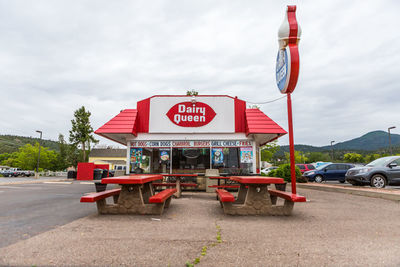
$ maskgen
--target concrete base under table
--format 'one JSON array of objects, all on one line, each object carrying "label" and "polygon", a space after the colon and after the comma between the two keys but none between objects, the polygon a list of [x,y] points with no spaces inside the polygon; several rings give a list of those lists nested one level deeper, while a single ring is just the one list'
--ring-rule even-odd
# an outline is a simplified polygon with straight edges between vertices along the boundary
[{"label": "concrete base under table", "polygon": [[294,204],[293,202],[285,200],[284,205],[280,206],[273,205],[270,194],[268,193],[268,189],[267,185],[249,186],[247,190],[242,184],[237,198],[236,202],[220,202],[225,214],[232,215],[290,215],[292,212]]},{"label": "concrete base under table", "polygon": [[153,190],[149,183],[142,185],[122,185],[121,192],[119,196],[114,196],[114,204],[107,204],[105,199],[97,201],[98,214],[139,214],[156,215],[160,215],[163,213],[164,209],[169,207],[171,199],[171,196],[164,203],[149,203],[149,199],[153,194]]}]

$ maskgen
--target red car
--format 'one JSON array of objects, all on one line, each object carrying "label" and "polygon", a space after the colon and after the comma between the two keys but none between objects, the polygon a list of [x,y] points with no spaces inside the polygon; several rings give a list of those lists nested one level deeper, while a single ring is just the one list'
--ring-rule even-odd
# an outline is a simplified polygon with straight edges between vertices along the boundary
[{"label": "red car", "polygon": [[296,165],[300,170],[302,174],[307,171],[313,170],[315,169],[314,165],[310,164],[296,164]]}]

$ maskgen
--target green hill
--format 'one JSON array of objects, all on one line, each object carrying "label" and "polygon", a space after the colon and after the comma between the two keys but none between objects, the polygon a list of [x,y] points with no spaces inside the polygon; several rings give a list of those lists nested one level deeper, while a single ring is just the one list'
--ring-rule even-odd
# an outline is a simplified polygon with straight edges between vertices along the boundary
[{"label": "green hill", "polygon": [[[39,138],[28,137],[9,135],[0,135],[0,154],[5,153],[11,153],[17,151],[19,147],[23,146],[26,144],[30,144],[34,145],[37,142],[39,142]],[[58,142],[50,140],[45,140],[41,139],[41,145],[45,147],[49,147],[52,150],[58,151],[59,149]]]},{"label": "green hill", "polygon": [[[361,152],[387,152],[389,145],[388,133],[384,131],[374,131],[366,134],[360,137],[343,142],[339,143],[333,145],[333,149],[336,151]],[[320,147],[305,145],[295,145],[295,150],[306,152],[331,152],[331,146],[324,146]],[[393,150],[400,148],[400,135],[391,133],[391,142]],[[283,155],[284,152],[289,152],[289,146],[281,146],[278,152],[279,155]]]},{"label": "green hill", "polygon": [[[374,131],[366,134],[360,137],[333,145],[333,148],[337,150],[356,150],[373,151],[377,150],[388,149],[389,143],[388,133],[384,131]],[[400,146],[400,135],[391,133],[391,141],[392,147]],[[330,149],[330,146],[324,146],[323,149]]]}]

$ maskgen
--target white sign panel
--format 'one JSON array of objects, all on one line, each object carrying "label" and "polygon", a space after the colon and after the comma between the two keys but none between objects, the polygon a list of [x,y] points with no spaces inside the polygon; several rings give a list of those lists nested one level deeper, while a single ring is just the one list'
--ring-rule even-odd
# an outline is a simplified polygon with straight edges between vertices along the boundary
[{"label": "white sign panel", "polygon": [[149,133],[235,133],[235,116],[234,99],[222,96],[208,97],[196,96],[193,101],[192,96],[184,97],[169,97],[159,96],[150,99]]}]

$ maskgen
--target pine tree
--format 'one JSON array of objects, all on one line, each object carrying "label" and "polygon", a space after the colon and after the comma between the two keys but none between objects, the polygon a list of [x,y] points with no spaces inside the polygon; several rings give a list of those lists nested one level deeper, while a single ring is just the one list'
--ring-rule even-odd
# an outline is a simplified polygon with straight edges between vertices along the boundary
[{"label": "pine tree", "polygon": [[84,106],[83,106],[74,112],[74,118],[76,119],[71,120],[72,128],[69,133],[70,134],[69,139],[71,143],[77,147],[80,146],[83,154],[83,159],[86,163],[87,160],[86,155],[86,146],[87,144],[90,151],[90,143],[98,143],[98,140],[95,139],[93,135],[93,128],[91,127],[89,118],[91,114],[89,111],[86,111]]}]

